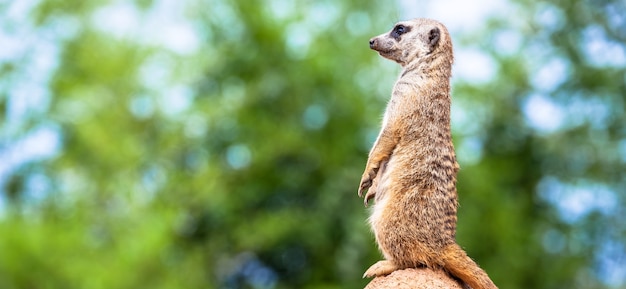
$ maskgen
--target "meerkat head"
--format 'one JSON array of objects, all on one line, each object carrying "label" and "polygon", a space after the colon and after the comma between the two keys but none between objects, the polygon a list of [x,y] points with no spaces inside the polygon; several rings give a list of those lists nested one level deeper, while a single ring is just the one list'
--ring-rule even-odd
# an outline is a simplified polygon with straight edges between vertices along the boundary
[{"label": "meerkat head", "polygon": [[407,21],[403,21],[396,24],[391,31],[373,38],[369,40],[370,48],[376,51],[382,56],[388,59],[395,61],[403,66],[405,66],[412,62],[417,61],[440,54],[449,54],[451,63],[452,44],[447,30],[443,24],[434,20],[428,19],[420,18]]}]

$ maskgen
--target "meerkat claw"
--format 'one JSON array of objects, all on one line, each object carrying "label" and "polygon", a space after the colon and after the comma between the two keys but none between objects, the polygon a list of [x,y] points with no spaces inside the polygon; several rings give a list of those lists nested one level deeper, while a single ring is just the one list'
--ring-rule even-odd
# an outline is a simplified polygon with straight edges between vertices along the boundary
[{"label": "meerkat claw", "polygon": [[368,203],[370,199],[374,198],[376,194],[375,190],[370,189],[365,195],[364,200],[364,206],[367,207],[368,207]]},{"label": "meerkat claw", "polygon": [[368,176],[364,176],[361,181],[358,192],[358,196],[361,197],[363,197],[363,193],[368,190],[371,186],[372,185],[372,181],[370,177]]}]

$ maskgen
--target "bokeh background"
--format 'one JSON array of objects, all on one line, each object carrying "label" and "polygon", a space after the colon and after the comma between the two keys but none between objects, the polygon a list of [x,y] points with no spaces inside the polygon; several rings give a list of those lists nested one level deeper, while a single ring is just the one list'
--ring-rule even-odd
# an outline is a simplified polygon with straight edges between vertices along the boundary
[{"label": "bokeh background", "polygon": [[461,168],[458,185],[460,200],[458,241],[501,288],[626,288],[626,1],[592,0],[531,1],[521,0],[455,1],[305,0],[148,0],[124,1],[0,0],[0,288],[15,289],[64,288],[364,288],[363,271],[380,257],[366,222],[368,213],[355,194],[368,151],[375,138],[384,106],[400,67],[368,50],[368,38],[389,30],[397,20],[428,16],[446,23],[453,37],[456,55],[453,80],[453,134]]}]

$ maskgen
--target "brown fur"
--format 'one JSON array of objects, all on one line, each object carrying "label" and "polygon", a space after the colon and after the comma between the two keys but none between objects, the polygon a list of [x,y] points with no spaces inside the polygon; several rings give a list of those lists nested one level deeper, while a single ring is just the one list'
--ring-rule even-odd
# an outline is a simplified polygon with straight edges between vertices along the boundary
[{"label": "brown fur", "polygon": [[436,269],[443,269],[463,281],[474,289],[497,288],[484,271],[478,267],[455,241],[457,210],[456,176],[458,169],[450,129],[450,81],[453,58],[452,42],[445,26],[436,21],[427,19],[416,19],[398,23],[390,32],[370,39],[370,47],[384,57],[398,62],[403,68],[400,76],[395,85],[384,115],[382,128],[369,156],[359,189],[359,197],[364,195],[366,206],[369,199],[375,198],[375,204],[369,220],[379,247],[386,259],[369,267],[364,276],[371,277],[386,275],[396,270],[424,266]]}]

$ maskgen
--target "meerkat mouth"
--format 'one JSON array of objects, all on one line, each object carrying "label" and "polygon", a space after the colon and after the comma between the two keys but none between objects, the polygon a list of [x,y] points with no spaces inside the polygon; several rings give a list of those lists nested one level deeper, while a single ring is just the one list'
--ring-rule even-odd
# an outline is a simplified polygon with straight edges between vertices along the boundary
[{"label": "meerkat mouth", "polygon": [[393,53],[395,51],[391,50],[377,50],[377,51],[381,57],[392,60],[398,62],[395,58],[394,60]]},{"label": "meerkat mouth", "polygon": [[393,50],[389,49],[381,49],[371,48],[376,51],[382,56],[389,55],[393,53]]}]

